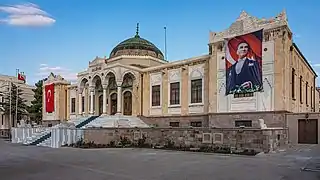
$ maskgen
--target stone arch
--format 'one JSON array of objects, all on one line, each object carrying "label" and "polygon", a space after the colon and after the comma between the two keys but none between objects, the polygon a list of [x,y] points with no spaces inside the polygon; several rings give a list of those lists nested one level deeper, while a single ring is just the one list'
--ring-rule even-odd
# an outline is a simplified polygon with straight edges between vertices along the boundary
[{"label": "stone arch", "polygon": [[[103,77],[100,75],[100,73],[94,73],[91,77],[93,77],[93,78],[91,78],[91,84],[94,85],[94,80],[97,80],[97,77],[99,77],[101,81],[103,80]],[[96,78],[96,79],[95,79]]]},{"label": "stone arch", "polygon": [[132,93],[134,92],[130,89],[125,89],[122,93],[122,95],[128,91],[131,93]]},{"label": "stone arch", "polygon": [[95,74],[97,75],[94,75],[91,81],[91,85],[94,87],[100,87],[98,86],[102,85],[102,79],[100,75],[99,74]]},{"label": "stone arch", "polygon": [[136,79],[133,73],[131,72],[126,72],[128,73],[123,73],[122,80],[122,86],[125,87],[133,87],[134,83],[136,80]]},{"label": "stone arch", "polygon": [[136,74],[136,73],[131,70],[126,70],[126,71],[122,73],[121,78],[123,80],[125,76],[125,75],[130,74],[133,78],[133,80],[136,80],[137,79]]},{"label": "stone arch", "polygon": [[116,79],[116,74],[114,70],[110,69],[106,71],[104,75],[103,82],[103,84],[110,84],[108,82],[110,78],[111,77],[115,77]]},{"label": "stone arch", "polygon": [[199,79],[204,77],[203,73],[198,69],[194,69],[190,74],[189,78],[192,79],[198,79],[199,77]]},{"label": "stone arch", "polygon": [[108,98],[109,100],[109,110],[111,115],[112,115],[116,114],[117,110],[117,105],[118,101],[117,103],[118,100],[117,93],[116,91],[112,91],[112,93],[111,91]]},{"label": "stone arch", "polygon": [[128,89],[127,89],[122,92],[122,109],[123,115],[132,115],[132,111],[133,107],[132,108],[133,98],[133,94],[132,90]]},{"label": "stone arch", "polygon": [[78,89],[79,87],[79,93],[81,93],[88,83],[89,81],[87,77],[83,77],[80,81],[79,85]]}]

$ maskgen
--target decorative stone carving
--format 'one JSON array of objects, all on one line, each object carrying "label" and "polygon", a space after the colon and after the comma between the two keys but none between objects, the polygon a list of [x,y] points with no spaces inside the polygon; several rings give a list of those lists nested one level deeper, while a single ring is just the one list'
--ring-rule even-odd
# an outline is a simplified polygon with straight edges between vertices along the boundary
[{"label": "decorative stone carving", "polygon": [[204,64],[200,64],[202,65],[193,66],[189,66],[189,76],[191,79],[200,78],[204,77]]},{"label": "decorative stone carving", "polygon": [[226,38],[228,38],[239,35],[244,34],[261,29],[264,29],[264,31],[275,28],[280,27],[284,25],[288,25],[286,13],[285,11],[282,12],[276,16],[270,19],[263,19],[265,18],[260,19],[256,17],[251,16],[243,10],[240,15],[236,21],[227,29],[224,31],[216,33],[214,32],[210,32],[210,43],[214,43],[217,42],[222,41]]},{"label": "decorative stone carving", "polygon": [[95,87],[93,86],[89,86],[89,90],[90,92],[94,92],[95,91]]},{"label": "decorative stone carving", "polygon": [[156,73],[158,74],[150,74],[150,81],[151,85],[158,85],[162,83],[162,74],[160,73]]},{"label": "decorative stone carving", "polygon": [[59,75],[55,75],[52,73],[51,72],[47,79],[44,81],[44,84],[48,84],[52,83],[59,84],[63,84],[70,85],[71,83],[63,78],[63,77]]},{"label": "decorative stone carving", "polygon": [[171,82],[180,81],[181,77],[181,73],[180,69],[173,69],[175,70],[171,70],[167,73],[169,73],[169,82]]}]

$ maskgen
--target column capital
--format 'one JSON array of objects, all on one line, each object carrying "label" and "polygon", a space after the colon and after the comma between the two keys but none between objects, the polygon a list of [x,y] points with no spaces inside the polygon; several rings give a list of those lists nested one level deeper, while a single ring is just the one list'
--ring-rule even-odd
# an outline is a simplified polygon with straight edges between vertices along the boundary
[{"label": "column capital", "polygon": [[121,86],[123,81],[116,81],[116,83],[118,87]]},{"label": "column capital", "polygon": [[89,90],[90,92],[94,92],[95,88],[94,86],[89,86]]},{"label": "column capital", "polygon": [[102,84],[102,88],[105,89],[109,88],[108,87],[108,84]]},{"label": "column capital", "polygon": [[78,86],[77,89],[78,94],[82,94],[83,88],[83,87]]}]

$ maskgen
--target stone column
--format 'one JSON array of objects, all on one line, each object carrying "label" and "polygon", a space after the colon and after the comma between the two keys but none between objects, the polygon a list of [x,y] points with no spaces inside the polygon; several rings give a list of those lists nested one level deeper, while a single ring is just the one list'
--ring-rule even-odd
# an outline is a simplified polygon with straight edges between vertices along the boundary
[{"label": "stone column", "polygon": [[[79,108],[78,111],[79,109],[78,114],[81,115],[82,115],[83,111],[82,113],[82,93],[79,93],[79,97],[78,95],[79,101],[79,106],[78,106]],[[80,92],[81,92],[81,91],[80,90]]]},{"label": "stone column", "polygon": [[107,113],[107,89],[108,85],[103,85],[103,115],[106,115]]},{"label": "stone column", "polygon": [[122,102],[122,89],[121,84],[122,86],[122,81],[120,82],[119,80],[117,83],[117,113],[115,113],[119,115],[121,114]]},{"label": "stone column", "polygon": [[94,87],[91,87],[89,88],[90,92],[90,113],[89,111],[90,115],[93,115],[94,111],[94,107],[93,109],[94,105],[94,99],[93,101],[94,95]]}]

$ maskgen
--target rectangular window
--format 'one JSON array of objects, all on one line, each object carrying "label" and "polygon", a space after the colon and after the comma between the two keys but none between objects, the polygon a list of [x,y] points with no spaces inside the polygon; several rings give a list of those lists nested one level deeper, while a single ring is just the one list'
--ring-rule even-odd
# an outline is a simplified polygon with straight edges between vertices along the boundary
[{"label": "rectangular window", "polygon": [[292,95],[292,99],[295,99],[295,70],[296,69],[292,68],[292,80],[291,87]]},{"label": "rectangular window", "polygon": [[71,113],[75,113],[76,99],[77,98],[71,98]]},{"label": "rectangular window", "polygon": [[311,108],[313,108],[313,87],[311,87],[310,90],[310,96]]},{"label": "rectangular window", "polygon": [[307,106],[308,104],[308,82],[306,82],[305,92],[306,104]]},{"label": "rectangular window", "polygon": [[4,120],[5,116],[6,115],[2,114],[1,125],[4,125]]},{"label": "rectangular window", "polygon": [[175,105],[180,104],[180,83],[178,82],[174,82],[176,83],[170,83],[170,105]]},{"label": "rectangular window", "polygon": [[252,121],[250,120],[236,120],[235,123],[235,127],[240,127],[241,126],[248,127],[252,127]]},{"label": "rectangular window", "polygon": [[247,97],[253,97],[254,95],[254,93],[252,92],[248,92],[250,93],[236,93],[234,94],[234,98],[238,98]]},{"label": "rectangular window", "polygon": [[170,125],[168,126],[173,127],[179,127],[179,122],[170,122]]},{"label": "rectangular window", "polygon": [[196,80],[191,80],[191,103],[202,103],[202,79],[194,79]]},{"label": "rectangular window", "polygon": [[302,76],[300,76],[300,95],[299,93],[300,97],[300,103],[302,104],[303,103],[302,94]]},{"label": "rectangular window", "polygon": [[82,112],[85,112],[85,98],[86,97],[82,96]]},{"label": "rectangular window", "polygon": [[195,122],[191,122],[190,125],[193,127],[202,127],[202,122],[200,121],[193,121]]},{"label": "rectangular window", "polygon": [[156,86],[152,86],[152,106],[160,106],[160,85],[154,85]]}]

